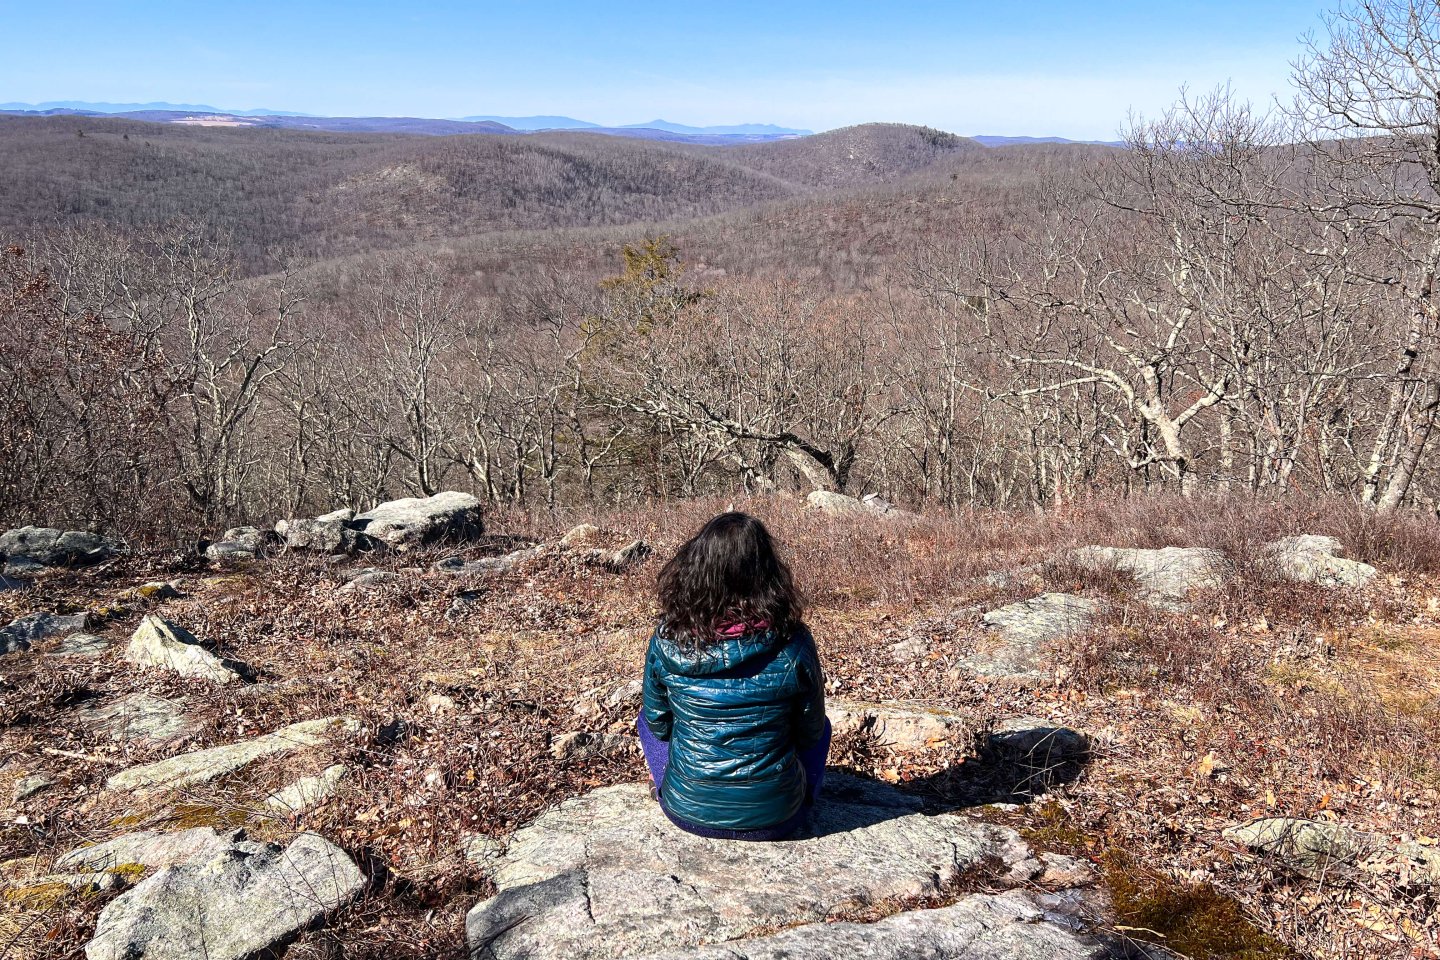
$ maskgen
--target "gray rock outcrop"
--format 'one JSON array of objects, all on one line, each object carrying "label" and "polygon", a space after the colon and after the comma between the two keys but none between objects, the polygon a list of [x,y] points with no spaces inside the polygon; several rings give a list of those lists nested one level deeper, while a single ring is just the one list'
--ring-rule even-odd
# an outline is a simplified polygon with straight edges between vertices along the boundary
[{"label": "gray rock outcrop", "polygon": [[383,503],[371,510],[357,515],[351,524],[354,528],[394,549],[405,549],[445,540],[462,540],[477,537],[484,532],[481,501],[471,495],[450,490],[427,498],[406,498]]},{"label": "gray rock outcrop", "polygon": [[339,763],[326,768],[318,775],[302,777],[269,796],[264,803],[266,807],[280,815],[293,815],[314,807],[333,796],[347,776],[347,768]]},{"label": "gray rock outcrop", "polygon": [[54,781],[49,777],[42,774],[33,774],[22,778],[15,783],[12,794],[13,801],[22,802],[38,795],[54,785]]},{"label": "gray rock outcrop", "polygon": [[507,572],[523,563],[543,555],[545,551],[544,545],[538,544],[533,546],[514,551],[504,555],[467,560],[459,556],[446,557],[433,565],[435,571],[458,577],[475,577]]},{"label": "gray rock outcrop", "polygon": [[218,542],[210,544],[205,550],[205,556],[212,561],[218,562],[254,559],[263,556],[272,548],[280,543],[279,537],[272,531],[263,531],[251,526],[242,526],[225,531]]},{"label": "gray rock outcrop", "polygon": [[937,909],[902,912],[873,923],[810,923],[763,937],[684,950],[647,953],[642,960],[836,960],[840,958],[864,958],[868,960],[1096,960],[1125,955],[1098,941],[1056,923],[1036,901],[1018,890],[997,894],[977,894]]},{"label": "gray rock outcrop", "polygon": [[972,735],[972,731],[959,714],[944,709],[894,701],[872,702],[831,696],[826,702],[826,712],[831,722],[833,737],[863,732],[879,746],[900,753],[916,753],[948,744],[963,746]]},{"label": "gray rock outcrop", "polygon": [[359,724],[349,717],[332,717],[298,722],[252,739],[191,752],[121,771],[107,778],[107,789],[123,791],[174,789],[211,780],[244,767],[261,758],[289,753],[302,749],[327,745],[337,738],[358,732]]},{"label": "gray rock outcrop", "polygon": [[56,859],[55,869],[75,871],[107,871],[128,865],[137,865],[149,868],[160,868],[188,863],[208,861],[228,851],[237,840],[243,839],[243,831],[233,830],[220,834],[208,826],[176,831],[141,831],[125,834],[107,841],[73,849]]},{"label": "gray rock outcrop", "polygon": [[1265,547],[1263,558],[1281,578],[1295,582],[1308,582],[1330,587],[1361,588],[1370,583],[1379,573],[1372,565],[1342,557],[1344,545],[1335,537],[1312,535],[1298,535],[1284,538]]},{"label": "gray rock outcrop", "polygon": [[983,676],[993,677],[1016,676],[1038,676],[1044,659],[1054,641],[1085,630],[1104,609],[1098,601],[1065,593],[1046,593],[1037,597],[1008,605],[984,614],[982,623],[993,632],[997,641],[993,646],[975,652],[962,660],[960,667]]},{"label": "gray rock outcrop", "polygon": [[1145,594],[1152,599],[1164,603],[1183,601],[1191,590],[1212,590],[1222,587],[1229,573],[1229,564],[1218,550],[1195,547],[1168,547],[1156,549],[1141,549],[1088,546],[1070,552],[1070,559],[1079,566],[1096,571],[1113,570],[1130,575]]},{"label": "gray rock outcrop", "polygon": [[211,861],[166,867],[107,905],[97,920],[95,934],[84,950],[89,960],[244,960],[284,943],[331,912],[353,901],[365,886],[364,876],[344,852],[316,834],[302,834],[286,847],[237,840]]},{"label": "gray rock outcrop", "polygon": [[1275,856],[1291,865],[1304,870],[1312,870],[1332,864],[1356,864],[1376,851],[1381,846],[1377,838],[1334,822],[1274,817],[1261,819],[1224,829],[1222,833],[1225,838],[1260,852]]},{"label": "gray rock outcrop", "polygon": [[83,613],[60,615],[38,611],[19,618],[0,630],[0,654],[28,651],[35,643],[55,635],[83,630],[87,623],[87,615]]},{"label": "gray rock outcrop", "polygon": [[250,671],[244,664],[219,657],[209,649],[210,645],[203,642],[182,627],[155,616],[146,616],[132,636],[124,654],[127,661],[141,667],[151,667],[171,670],[184,677],[204,679],[220,684],[226,684],[247,677]]},{"label": "gray rock outcrop", "polygon": [[[489,871],[500,893],[475,907],[466,919],[472,957],[582,960],[626,956],[691,956],[687,949],[708,943],[722,957],[746,957],[752,943],[760,956],[778,956],[767,936],[776,929],[811,923],[822,933],[826,916],[856,904],[876,904],[940,894],[969,872],[1007,869],[1035,858],[1014,831],[956,814],[925,815],[921,802],[882,784],[832,773],[809,820],[795,838],[779,844],[705,840],[672,826],[641,784],[604,788],[563,803],[517,833]],[[1098,954],[1043,952],[1060,943],[1068,950],[1080,942],[1030,921],[1032,952],[998,956],[1090,956]],[[910,913],[911,923],[931,912]],[[983,951],[954,956],[991,956]],[[1038,911],[1021,914],[1039,920]]]},{"label": "gray rock outcrop", "polygon": [[357,572],[335,591],[339,594],[364,593],[379,591],[400,586],[405,580],[398,572],[366,568]]},{"label": "gray rock outcrop", "polygon": [[108,704],[88,703],[75,709],[73,717],[80,726],[115,740],[125,741],[146,740],[159,742],[169,740],[189,732],[194,725],[185,717],[182,701],[161,698],[137,691]]},{"label": "gray rock outcrop", "polygon": [[275,524],[275,532],[289,549],[314,551],[347,555],[373,548],[377,545],[373,539],[352,527],[353,514],[349,510],[313,519],[297,519],[281,520]]},{"label": "gray rock outcrop", "polygon": [[0,555],[7,559],[26,558],[43,567],[92,565],[111,558],[122,552],[121,544],[97,534],[84,531],[64,531],[54,528],[28,526],[9,530],[0,535]]},{"label": "gray rock outcrop", "polygon": [[909,515],[904,511],[900,510],[877,496],[872,495],[859,499],[833,491],[815,490],[806,496],[806,506],[819,512],[835,516],[881,517],[893,519]]},{"label": "gray rock outcrop", "polygon": [[84,633],[75,633],[61,640],[52,653],[56,655],[71,656],[92,656],[103,652],[113,645],[109,639],[96,635]]},{"label": "gray rock outcrop", "polygon": [[1226,828],[1221,833],[1226,839],[1244,846],[1257,853],[1272,857],[1298,872],[1317,877],[1341,869],[1353,869],[1375,874],[1397,875],[1407,885],[1416,881],[1440,887],[1440,848],[1410,840],[1396,843],[1382,836],[1333,822],[1271,816]]},{"label": "gray rock outcrop", "polygon": [[0,571],[8,589],[18,589],[27,579],[36,577],[46,572],[48,568],[43,564],[28,557],[22,556],[16,556],[5,561]]}]

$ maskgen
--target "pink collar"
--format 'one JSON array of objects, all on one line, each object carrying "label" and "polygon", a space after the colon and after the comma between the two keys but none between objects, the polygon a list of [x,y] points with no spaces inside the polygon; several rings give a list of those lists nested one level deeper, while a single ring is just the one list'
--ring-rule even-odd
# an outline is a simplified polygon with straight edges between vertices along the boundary
[{"label": "pink collar", "polygon": [[742,636],[748,633],[762,631],[767,629],[771,626],[768,620],[761,620],[753,623],[739,622],[721,624],[717,629],[717,635],[728,637],[735,637]]}]

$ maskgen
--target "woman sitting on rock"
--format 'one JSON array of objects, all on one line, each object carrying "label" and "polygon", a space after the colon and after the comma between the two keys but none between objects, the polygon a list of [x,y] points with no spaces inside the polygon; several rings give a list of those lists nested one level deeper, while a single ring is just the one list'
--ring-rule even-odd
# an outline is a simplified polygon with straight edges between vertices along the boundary
[{"label": "woman sitting on rock", "polygon": [[669,819],[683,829],[707,838],[778,841],[796,831],[820,791],[831,728],[824,713],[824,680],[814,640],[803,622],[802,599],[764,524],[745,513],[729,512],[711,519],[664,567],[657,582],[661,615],[647,653],[638,731],[657,798]]}]

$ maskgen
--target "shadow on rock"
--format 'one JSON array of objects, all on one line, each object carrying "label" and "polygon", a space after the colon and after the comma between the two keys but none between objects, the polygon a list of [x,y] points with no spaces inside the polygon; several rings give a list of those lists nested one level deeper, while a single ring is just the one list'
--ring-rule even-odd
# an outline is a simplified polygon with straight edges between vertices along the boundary
[{"label": "shadow on rock", "polygon": [[1057,787],[1077,779],[1091,760],[1091,745],[1084,735],[1071,729],[1021,721],[1013,721],[994,731],[977,734],[974,755],[961,764],[932,775],[911,780],[901,786],[905,792],[926,798],[935,807],[945,811],[997,803],[1027,803]]}]

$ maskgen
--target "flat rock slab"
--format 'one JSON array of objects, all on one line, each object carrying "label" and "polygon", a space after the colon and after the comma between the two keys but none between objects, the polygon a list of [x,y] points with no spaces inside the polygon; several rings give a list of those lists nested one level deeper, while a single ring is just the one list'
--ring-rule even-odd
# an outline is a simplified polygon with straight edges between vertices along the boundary
[{"label": "flat rock slab", "polygon": [[7,578],[35,578],[45,573],[48,569],[46,565],[25,556],[15,556],[8,559],[3,565],[3,574],[7,581],[27,585],[23,579],[16,581]]},{"label": "flat rock slab", "polygon": [[332,717],[299,722],[249,740],[188,753],[119,772],[105,781],[108,789],[122,791],[173,789],[212,780],[241,768],[261,758],[326,745],[341,735],[358,731],[359,722],[347,717]]},{"label": "flat rock slab", "polygon": [[38,641],[63,633],[71,633],[85,628],[88,619],[85,613],[61,615],[44,612],[37,612],[18,618],[0,630],[0,654],[27,651]]},{"label": "flat rock slab", "polygon": [[546,548],[542,543],[512,552],[500,556],[486,557],[468,561],[459,556],[453,556],[442,559],[433,565],[433,569],[439,572],[458,577],[471,577],[502,573],[511,570],[519,565],[544,555]]},{"label": "flat rock slab", "polygon": [[1168,547],[1156,549],[1141,549],[1088,546],[1073,551],[1070,555],[1072,561],[1084,568],[1097,571],[1109,569],[1131,575],[1141,589],[1152,599],[1171,602],[1183,600],[1191,590],[1212,590],[1222,587],[1230,570],[1224,555],[1214,549],[1193,547]]},{"label": "flat rock slab", "polygon": [[84,948],[88,960],[242,960],[282,944],[323,918],[328,913],[353,901],[366,884],[363,875],[344,852],[316,834],[301,834],[287,848],[238,840],[213,859],[167,867],[112,902],[99,914],[94,937]]},{"label": "flat rock slab", "polygon": [[963,745],[973,732],[958,714],[948,710],[895,701],[873,702],[831,697],[826,700],[826,713],[832,724],[832,736],[864,732],[879,746],[903,753],[914,753],[948,744]]},{"label": "flat rock slab", "polygon": [[1013,891],[1004,894],[976,894],[944,908],[904,912],[873,923],[814,923],[749,940],[644,955],[640,960],[835,960],[853,958],[872,960],[1095,960],[1124,955],[1101,943],[1048,920],[1043,910],[1021,892]]},{"label": "flat rock slab", "polygon": [[115,740],[127,741],[140,740],[165,741],[189,732],[194,727],[184,714],[184,700],[161,698],[142,693],[134,693],[108,704],[85,704],[74,711],[74,719],[81,725],[106,735]]},{"label": "flat rock slab", "polygon": [[396,572],[367,568],[351,576],[348,581],[335,590],[336,594],[366,593],[380,591],[401,586],[406,579]]},{"label": "flat rock slab", "polygon": [[97,655],[110,648],[113,644],[109,639],[92,634],[82,633],[75,633],[60,641],[51,654],[65,656],[90,656]]},{"label": "flat rock slab", "polygon": [[604,788],[565,802],[513,836],[491,872],[500,894],[474,908],[466,919],[471,956],[508,960],[580,960],[635,956],[709,943],[727,942],[787,926],[822,921],[837,909],[941,893],[964,873],[1007,867],[1033,858],[1015,832],[957,814],[925,815],[921,802],[881,783],[830,773],[811,818],[791,840],[773,843],[707,840],[680,830],[669,822],[642,783]]},{"label": "flat rock slab", "polygon": [[1092,599],[1064,593],[1047,593],[985,613],[982,623],[998,637],[998,644],[988,649],[976,652],[961,661],[963,667],[983,676],[1038,676],[1045,657],[1054,641],[1085,630],[1103,610],[1103,604]]},{"label": "flat rock slab", "polygon": [[243,831],[235,830],[223,835],[208,826],[178,831],[142,831],[126,834],[104,842],[77,848],[60,856],[55,863],[56,869],[75,871],[106,871],[127,865],[140,865],[150,869],[211,860],[230,850],[234,843],[243,838]]},{"label": "flat rock slab", "polygon": [[1277,817],[1263,818],[1223,829],[1222,835],[1228,840],[1242,844],[1255,852],[1276,858],[1299,872],[1318,877],[1341,868],[1354,867],[1372,873],[1397,873],[1405,886],[1418,881],[1440,886],[1440,848],[1413,840],[1396,843],[1384,836],[1351,828],[1336,822]]},{"label": "flat rock slab", "polygon": [[36,774],[21,778],[14,786],[12,796],[14,801],[21,802],[29,799],[45,791],[54,784],[53,780],[42,774]]}]

